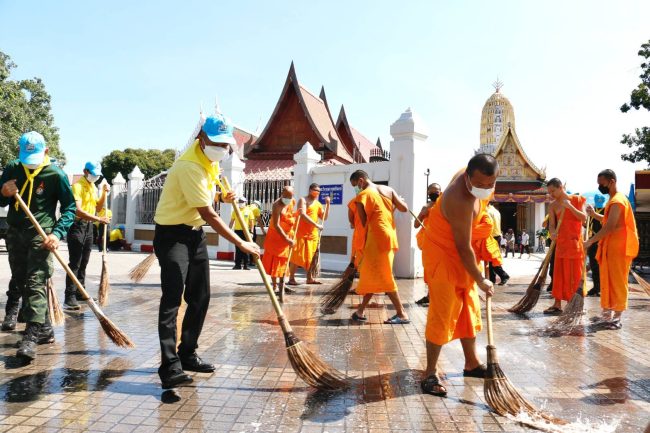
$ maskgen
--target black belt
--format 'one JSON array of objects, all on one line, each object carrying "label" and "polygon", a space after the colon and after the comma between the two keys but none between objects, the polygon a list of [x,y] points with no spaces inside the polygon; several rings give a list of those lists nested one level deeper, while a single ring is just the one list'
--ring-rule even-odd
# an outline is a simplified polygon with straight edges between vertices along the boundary
[{"label": "black belt", "polygon": [[201,232],[203,227],[200,226],[196,228],[185,224],[167,225],[155,224],[156,230],[170,231],[171,232],[187,234]]}]

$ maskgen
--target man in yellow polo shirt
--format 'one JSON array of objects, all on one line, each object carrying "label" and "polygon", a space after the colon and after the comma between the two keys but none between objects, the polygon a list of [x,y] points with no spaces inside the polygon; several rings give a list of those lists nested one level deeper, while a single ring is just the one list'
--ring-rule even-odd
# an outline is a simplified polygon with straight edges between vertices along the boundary
[{"label": "man in yellow polo shirt", "polygon": [[[100,166],[87,161],[84,168],[84,176],[72,185],[72,190],[76,206],[75,220],[68,233],[67,238],[69,257],[69,266],[81,284],[85,287],[85,279],[86,267],[89,260],[93,242],[93,222],[98,222],[102,224],[108,224],[111,220],[107,217],[102,217],[95,215],[103,209],[106,198],[106,194],[109,188],[107,183],[103,184],[101,197],[98,198],[98,192],[95,183],[100,177]],[[81,307],[77,301],[78,294],[77,289],[71,278],[67,275],[66,280],[64,307],[70,310],[77,310]]]},{"label": "man in yellow polo shirt", "polygon": [[[262,234],[266,235],[266,232],[263,219],[261,217],[261,212],[262,206],[260,201],[255,200],[248,206],[251,210],[252,214],[252,218],[250,220],[250,229],[252,236],[253,242],[257,243],[257,234],[256,227],[258,224],[262,232]],[[248,267],[254,267],[255,263],[252,255],[248,255]]]},{"label": "man in yellow polo shirt", "polygon": [[[164,390],[193,381],[184,371],[213,372],[215,366],[200,359],[196,352],[198,341],[207,312],[210,299],[210,272],[206,238],[202,226],[207,223],[224,239],[234,244],[246,254],[259,255],[260,248],[254,243],[245,242],[234,233],[215,211],[212,205],[219,174],[219,161],[229,154],[229,145],[235,144],[232,124],[220,114],[207,118],[195,141],[173,165],[168,172],[154,218],[156,225],[153,245],[161,270],[161,285],[162,293],[159,312],[158,327],[161,350],[161,364],[158,371]],[[177,316],[182,297],[186,301],[187,307],[182,325],[181,340],[177,350],[176,331]],[[235,193],[225,194],[224,201],[232,203]]]},{"label": "man in yellow polo shirt", "polygon": [[111,251],[119,251],[123,248],[128,247],[124,236],[125,226],[121,223],[118,227],[110,231],[108,240],[107,244],[107,248]]}]

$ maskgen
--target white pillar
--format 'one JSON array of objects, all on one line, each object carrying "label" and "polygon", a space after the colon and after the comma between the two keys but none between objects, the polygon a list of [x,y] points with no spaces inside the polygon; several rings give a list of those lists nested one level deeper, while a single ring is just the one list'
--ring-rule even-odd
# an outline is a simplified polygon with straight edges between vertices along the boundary
[{"label": "white pillar", "polygon": [[[390,175],[389,186],[396,190],[399,195],[403,197],[410,209],[417,214],[426,203],[426,179],[425,172],[430,160],[430,152],[426,142],[428,135],[426,126],[416,113],[414,113],[409,107],[389,129],[393,139],[390,146]],[[417,246],[415,235],[416,231],[413,227],[413,219],[409,213],[395,212],[395,220],[399,245],[399,249],[395,257],[394,266],[394,273],[397,277],[408,278],[416,278],[423,275],[421,252]]]},{"label": "white pillar", "polygon": [[[228,179],[232,189],[236,192],[237,196],[241,196],[243,193],[243,184],[245,179],[244,172],[245,164],[238,156],[235,151],[220,163],[221,175]],[[232,216],[232,204],[223,204],[222,202],[220,209],[220,217],[227,224],[229,224]],[[218,251],[227,252],[235,252],[235,248],[233,244],[221,238],[219,241]]]},{"label": "white pillar", "polygon": [[144,179],[144,175],[136,165],[132,172],[128,175],[129,181],[127,187],[126,214],[125,225],[125,235],[128,243],[134,243],[134,232],[136,223],[137,197],[140,191]]},{"label": "white pillar", "polygon": [[294,167],[294,192],[297,200],[300,197],[307,195],[309,186],[312,182],[311,170],[321,161],[321,156],[314,150],[312,145],[308,142],[306,142],[298,153],[295,154],[293,159],[297,163]]}]

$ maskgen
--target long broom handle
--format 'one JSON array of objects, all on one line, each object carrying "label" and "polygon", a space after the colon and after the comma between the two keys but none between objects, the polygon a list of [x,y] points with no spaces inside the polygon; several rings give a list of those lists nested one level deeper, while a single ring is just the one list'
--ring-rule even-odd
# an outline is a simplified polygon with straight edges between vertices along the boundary
[{"label": "long broom handle", "polygon": [[[285,318],[283,311],[273,291],[271,283],[258,255],[255,259],[256,266],[261,276],[269,297],[270,297],[281,327],[282,327],[284,332],[290,332],[291,330],[290,326]],[[252,242],[252,238],[247,226],[244,223],[243,217],[238,207],[233,205],[232,207],[235,214],[235,217],[243,229],[244,235],[248,242]],[[222,176],[222,180],[227,193],[231,191],[231,188],[228,179]]]},{"label": "long broom handle", "polygon": [[408,210],[409,212],[413,217],[420,225],[422,228],[426,230],[426,228],[424,224],[423,223],[413,211],[409,208]]},{"label": "long broom handle", "polygon": [[[106,254],[106,250],[107,238],[106,240],[107,234],[107,230],[108,224],[104,224],[103,231],[104,231],[103,236],[103,246],[102,256],[103,258]],[[108,218],[109,212],[108,204],[108,200],[106,197],[105,202],[105,207],[106,211],[105,213]]]},{"label": "long broom handle", "polygon": [[[22,209],[28,217],[35,228],[44,241],[48,236],[42,228],[29,209],[18,192],[16,192],[14,196],[17,201]],[[60,263],[68,275],[75,284],[82,295],[83,295],[84,299],[88,299],[89,297],[83,286],[79,281],[67,264],[60,255],[57,250],[53,250],[52,252]]]},{"label": "long broom handle", "polygon": [[[486,296],[486,313],[487,327],[488,341],[488,345],[493,346],[494,344],[493,338],[492,319],[492,312],[491,308],[492,302],[492,296]],[[484,277],[488,280],[489,274],[487,262],[484,262]]]}]

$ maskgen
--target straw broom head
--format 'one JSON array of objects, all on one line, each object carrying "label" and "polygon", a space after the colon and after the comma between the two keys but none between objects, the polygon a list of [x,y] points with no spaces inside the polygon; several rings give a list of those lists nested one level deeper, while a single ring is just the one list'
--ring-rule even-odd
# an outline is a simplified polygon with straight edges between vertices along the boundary
[{"label": "straw broom head", "polygon": [[65,320],[65,316],[62,309],[61,305],[57,297],[53,284],[51,277],[46,283],[48,303],[48,312],[52,325],[59,326],[63,324]]},{"label": "straw broom head", "polygon": [[99,289],[98,294],[98,300],[100,305],[103,306],[107,305],[108,301],[108,295],[110,291],[110,285],[108,272],[107,259],[106,255],[102,255],[102,268],[101,272]]},{"label": "straw broom head", "polygon": [[559,419],[540,411],[536,408],[522,396],[506,376],[499,365],[496,347],[492,345],[487,345],[487,370],[484,385],[484,396],[488,405],[501,416],[508,414],[515,416],[522,412],[528,413],[531,417],[540,418],[551,423],[560,425],[567,424],[566,420]]},{"label": "straw broom head", "polygon": [[525,294],[515,305],[508,309],[509,312],[517,314],[523,314],[532,310],[536,305],[540,296],[541,290],[545,284],[548,273],[550,262],[550,258],[555,245],[552,245],[534,278],[529,285]]},{"label": "straw broom head", "polygon": [[347,376],[333,368],[323,361],[306,347],[304,343],[292,332],[285,332],[285,341],[287,348],[287,355],[292,366],[297,375],[305,382],[309,385],[319,389],[319,390],[332,391],[340,390],[348,388]]},{"label": "straw broom head", "polygon": [[355,273],[355,267],[351,264],[346,270],[340,280],[330,288],[321,296],[320,303],[320,310],[322,314],[334,314],[344,302],[353,284]]},{"label": "straw broom head", "polygon": [[308,275],[312,278],[316,277],[320,275],[320,254],[319,249],[317,249],[313,257],[308,270]]},{"label": "straw broom head", "polygon": [[93,312],[99,321],[102,328],[106,334],[111,340],[113,343],[120,347],[129,348],[134,348],[135,345],[128,336],[113,323],[102,311],[92,298],[88,297],[85,301],[89,307]]},{"label": "straw broom head", "polygon": [[632,274],[635,279],[648,296],[650,296],[650,283],[649,283],[643,278],[635,272],[631,271]]},{"label": "straw broom head", "polygon": [[155,253],[151,253],[137,265],[129,271],[129,277],[133,282],[138,283],[141,281],[148,272],[153,263],[156,259]]}]

